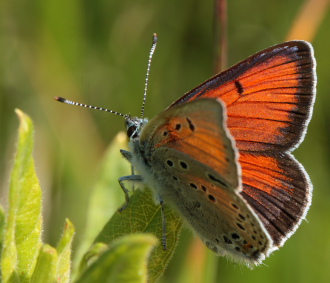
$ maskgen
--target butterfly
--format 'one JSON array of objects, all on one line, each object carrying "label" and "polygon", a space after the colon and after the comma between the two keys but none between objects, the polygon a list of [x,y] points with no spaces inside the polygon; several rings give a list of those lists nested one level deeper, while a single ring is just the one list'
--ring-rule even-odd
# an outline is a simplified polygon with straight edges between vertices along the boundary
[{"label": "butterfly", "polygon": [[[121,150],[122,155],[131,163],[137,174],[122,177],[118,180],[125,193],[127,204],[129,200],[128,191],[125,186],[126,181],[141,182],[151,189],[157,202],[164,210],[164,204],[169,204],[182,216],[191,228],[212,251],[219,255],[228,256],[234,260],[252,266],[258,265],[275,250],[282,246],[295,231],[305,217],[311,203],[312,187],[309,177],[302,165],[290,154],[302,141],[306,133],[306,129],[311,117],[316,91],[316,79],[315,62],[312,45],[304,41],[289,41],[263,50],[204,82],[174,102],[166,109],[152,119],[133,117],[109,110],[70,101],[60,97],[54,98],[60,102],[104,110],[124,116],[129,140],[130,151]],[[151,58],[156,46],[157,38],[155,34],[153,45],[149,58],[146,86],[148,81]],[[167,245],[165,236],[162,245]]]}]

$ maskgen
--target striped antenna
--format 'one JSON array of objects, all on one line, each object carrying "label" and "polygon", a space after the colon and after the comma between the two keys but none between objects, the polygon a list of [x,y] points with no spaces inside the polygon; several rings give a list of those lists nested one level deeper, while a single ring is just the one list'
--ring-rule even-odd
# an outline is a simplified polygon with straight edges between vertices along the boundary
[{"label": "striped antenna", "polygon": [[71,105],[79,106],[94,109],[109,112],[126,118],[129,116],[127,114],[123,114],[115,111],[103,108],[89,105],[84,104],[72,101],[66,99],[61,97],[55,97],[54,99],[60,102]]},{"label": "striped antenna", "polygon": [[146,101],[147,92],[150,69],[152,59],[157,43],[158,37],[156,33],[153,34],[152,46],[149,55],[147,70],[145,82],[145,86],[144,91],[143,100],[141,114],[141,118],[145,117],[144,116],[144,112]]},{"label": "striped antenna", "polygon": [[[156,33],[153,34],[152,46],[149,55],[147,70],[145,82],[144,94],[143,99],[141,114],[141,118],[143,118],[146,101],[147,90],[148,86],[148,82],[152,58],[157,44],[158,37]],[[84,104],[68,100],[64,98],[60,97],[55,97],[54,99],[58,101],[66,104],[84,107],[99,110],[104,111],[118,115],[127,118],[129,117],[129,115],[103,108]]]}]

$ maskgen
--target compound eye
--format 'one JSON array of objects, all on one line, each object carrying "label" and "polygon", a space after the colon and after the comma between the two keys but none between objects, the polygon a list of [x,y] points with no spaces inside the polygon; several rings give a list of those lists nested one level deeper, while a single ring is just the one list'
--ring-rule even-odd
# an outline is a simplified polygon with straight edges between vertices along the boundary
[{"label": "compound eye", "polygon": [[[130,127],[127,129],[127,134],[128,138],[132,138],[130,137],[134,138],[135,135],[136,137],[136,126],[134,125]],[[135,134],[133,137],[132,135],[135,133]]]}]

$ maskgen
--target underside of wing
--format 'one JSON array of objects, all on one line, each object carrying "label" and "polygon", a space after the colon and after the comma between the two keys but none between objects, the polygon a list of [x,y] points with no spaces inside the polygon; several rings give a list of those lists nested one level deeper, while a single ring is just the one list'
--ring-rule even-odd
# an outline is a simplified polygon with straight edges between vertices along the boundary
[{"label": "underside of wing", "polygon": [[227,105],[228,126],[239,150],[256,151],[290,151],[300,143],[305,133],[306,127],[310,119],[312,106],[314,102],[316,82],[315,65],[312,48],[309,43],[302,41],[291,41],[271,47],[256,54],[208,80],[175,102],[171,106],[204,97],[213,98],[219,98]]},{"label": "underside of wing", "polygon": [[[215,174],[213,170],[204,164],[200,164],[189,155],[175,149],[162,147],[155,151],[152,157],[152,165],[154,168],[160,164],[164,163],[164,158],[168,161],[162,169],[162,174],[155,177],[162,186],[161,199],[173,207],[181,214],[188,224],[199,236],[209,249],[220,255],[226,255],[239,262],[243,262],[250,266],[257,265],[265,259],[273,249],[272,240],[267,231],[257,216],[240,194],[240,193],[227,187],[227,185],[214,178]],[[182,161],[186,165],[182,167]]]},{"label": "underside of wing", "polygon": [[305,216],[310,205],[312,194],[312,186],[306,173],[302,165],[298,163],[292,155],[286,154],[269,155],[260,153],[253,153],[241,152],[239,161],[242,167],[243,180],[243,191],[240,193],[253,209],[260,219],[271,236],[275,247],[280,247],[296,230]]},{"label": "underside of wing", "polygon": [[[201,99],[194,101],[179,105],[165,111],[157,116],[147,124],[140,138],[140,143],[145,147],[144,151],[151,151],[147,155],[152,156],[155,151],[159,149],[174,150],[190,156],[195,164],[209,168],[209,179],[213,179],[233,190],[237,190],[241,189],[240,183],[241,173],[237,160],[238,158],[235,145],[227,129],[226,124],[224,110],[220,101],[209,99]],[[183,169],[189,165],[183,159],[180,165]],[[165,166],[171,166],[172,162],[164,158]]]}]

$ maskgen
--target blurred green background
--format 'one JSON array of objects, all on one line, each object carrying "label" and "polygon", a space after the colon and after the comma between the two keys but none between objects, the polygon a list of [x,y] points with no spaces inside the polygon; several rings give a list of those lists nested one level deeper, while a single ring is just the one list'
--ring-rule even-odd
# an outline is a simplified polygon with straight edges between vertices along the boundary
[{"label": "blurred green background", "polygon": [[[18,121],[13,109],[19,108],[31,116],[35,124],[35,151],[36,167],[44,193],[44,241],[55,246],[66,216],[75,224],[76,232],[74,249],[78,248],[86,223],[87,207],[103,156],[108,145],[119,131],[125,128],[121,117],[102,112],[64,105],[54,101],[53,97],[58,96],[135,115],[140,113],[146,68],[152,33],[157,32],[160,38],[151,69],[146,115],[152,117],[182,95],[214,74],[213,25],[214,1],[184,0],[180,1],[112,0],[1,0],[0,5],[0,201],[5,207],[7,202],[8,181],[15,149]],[[309,173],[314,186],[313,203],[305,221],[284,247],[272,254],[263,264],[252,271],[222,258],[215,259],[186,229],[182,234],[178,249],[171,263],[165,272],[162,282],[201,282],[201,275],[205,270],[211,274],[209,282],[330,282],[330,191],[328,183],[330,166],[330,71],[330,17],[327,0],[281,0],[275,1],[233,0],[228,2],[228,61],[231,65],[262,49],[289,39],[302,39],[311,41],[315,49],[318,79],[317,94],[313,117],[304,142],[294,153]],[[120,190],[119,185],[109,189]],[[114,169],[108,174],[116,174]],[[113,209],[121,205],[119,201]]]}]

